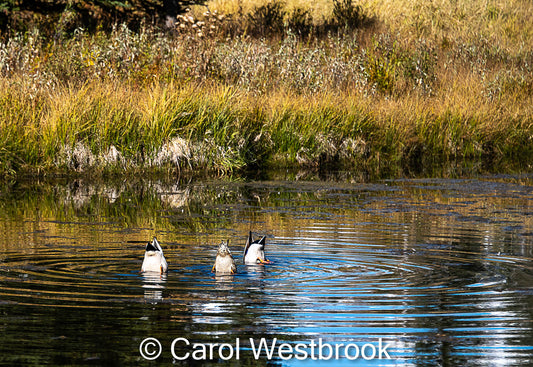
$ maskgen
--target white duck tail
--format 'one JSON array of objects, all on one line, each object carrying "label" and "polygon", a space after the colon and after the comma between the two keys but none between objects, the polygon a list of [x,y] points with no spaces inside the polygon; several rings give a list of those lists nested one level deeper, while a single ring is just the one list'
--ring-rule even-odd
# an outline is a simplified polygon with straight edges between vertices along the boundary
[{"label": "white duck tail", "polygon": [[155,236],[152,242],[148,242],[146,246],[145,254],[143,263],[141,269],[142,272],[154,272],[165,273],[168,269],[168,265],[164,256],[163,251]]},{"label": "white duck tail", "polygon": [[266,236],[264,236],[259,240],[253,241],[251,230],[250,232],[247,241],[245,245],[243,257],[243,262],[248,265],[270,263],[265,257],[265,253],[264,252]]}]

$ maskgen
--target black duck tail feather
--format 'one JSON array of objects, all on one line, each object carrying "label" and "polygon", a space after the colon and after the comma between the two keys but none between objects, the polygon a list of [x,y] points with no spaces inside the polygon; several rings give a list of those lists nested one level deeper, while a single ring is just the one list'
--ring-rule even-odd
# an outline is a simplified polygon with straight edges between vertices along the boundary
[{"label": "black duck tail feather", "polygon": [[149,242],[148,242],[146,246],[146,251],[158,251],[158,249],[153,243]]}]

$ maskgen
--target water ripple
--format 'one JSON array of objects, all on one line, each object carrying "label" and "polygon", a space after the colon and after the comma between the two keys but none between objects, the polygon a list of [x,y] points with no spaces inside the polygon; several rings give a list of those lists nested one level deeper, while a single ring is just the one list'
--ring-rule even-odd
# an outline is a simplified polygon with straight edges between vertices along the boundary
[{"label": "water ripple", "polygon": [[[489,184],[473,180],[416,180],[374,185],[310,183],[301,186],[280,182],[206,186],[213,196],[185,197],[202,191],[197,187],[158,193],[142,206],[116,196],[109,213],[90,223],[85,214],[97,209],[90,207],[66,221],[59,212],[42,221],[37,216],[20,221],[1,215],[7,245],[0,256],[0,308],[6,316],[3,331],[16,351],[26,337],[19,329],[44,337],[47,342],[59,340],[71,348],[99,344],[102,329],[122,347],[119,360],[138,357],[130,347],[144,336],[167,338],[183,335],[199,342],[224,341],[237,337],[275,337],[292,343],[321,337],[333,343],[374,341],[382,337],[393,344],[394,364],[403,365],[473,364],[482,366],[527,364],[531,362],[533,255],[531,209],[533,198],[531,189],[503,183]],[[170,268],[167,275],[140,274],[143,244],[153,233],[150,222],[157,223]],[[262,266],[244,266],[240,259],[246,233],[250,228],[267,236],[267,254],[273,264]],[[237,275],[217,276],[211,272],[218,241],[230,238],[230,246],[238,262]],[[146,224],[142,210],[131,224],[118,225],[120,213],[153,204],[159,198],[165,198]],[[70,354],[69,364],[84,364],[74,354]],[[61,364],[60,359],[42,361],[42,364]],[[88,343],[77,335],[81,327]],[[294,360],[277,362],[289,365],[299,363]],[[499,196],[487,195],[487,189]],[[171,200],[174,192],[180,199]]]}]

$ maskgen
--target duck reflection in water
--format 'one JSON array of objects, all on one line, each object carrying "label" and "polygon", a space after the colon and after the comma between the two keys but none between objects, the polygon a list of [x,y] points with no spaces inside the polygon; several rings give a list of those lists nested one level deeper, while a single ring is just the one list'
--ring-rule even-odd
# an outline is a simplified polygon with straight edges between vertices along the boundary
[{"label": "duck reflection in water", "polygon": [[163,292],[166,287],[165,286],[167,275],[166,273],[148,272],[143,272],[143,283],[142,287],[144,290],[144,299],[154,302],[161,301],[163,298]]}]

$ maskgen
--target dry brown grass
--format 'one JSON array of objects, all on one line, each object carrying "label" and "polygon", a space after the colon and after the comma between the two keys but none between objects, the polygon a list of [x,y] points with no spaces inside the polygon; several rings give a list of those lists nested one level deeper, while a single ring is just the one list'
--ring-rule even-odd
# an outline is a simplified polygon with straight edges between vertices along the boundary
[{"label": "dry brown grass", "polygon": [[[27,168],[88,170],[129,169],[211,169],[225,172],[245,167],[292,165],[315,167],[334,165],[375,170],[395,167],[443,165],[470,160],[514,163],[531,162],[533,139],[532,3],[524,1],[434,1],[415,4],[405,1],[380,2],[367,0],[360,4],[374,21],[354,30],[337,28],[332,32],[303,38],[286,29],[270,38],[231,33],[243,28],[231,14],[212,20],[215,8],[223,5],[218,14],[231,11],[231,3],[208,3],[213,13],[203,19],[194,19],[172,36],[148,28],[136,33],[118,25],[111,34],[77,32],[75,36],[51,43],[35,32],[13,37],[0,46],[0,170],[13,173]],[[318,2],[312,10],[323,17],[331,17],[330,11],[319,8],[327,2]],[[219,31],[210,34],[202,21],[214,22]],[[257,3],[243,1],[242,6],[252,10]],[[295,2],[287,2],[287,7],[301,6]]]}]

